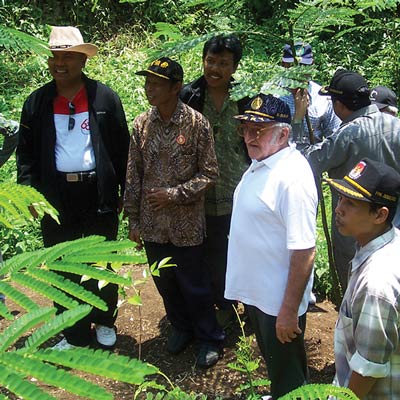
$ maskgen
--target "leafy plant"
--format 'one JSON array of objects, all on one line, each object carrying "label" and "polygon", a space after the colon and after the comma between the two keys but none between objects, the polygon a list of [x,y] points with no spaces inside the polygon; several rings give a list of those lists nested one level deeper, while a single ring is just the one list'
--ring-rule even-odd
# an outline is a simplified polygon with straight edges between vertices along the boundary
[{"label": "leafy plant", "polygon": [[357,396],[348,388],[338,387],[328,384],[308,384],[310,385],[305,385],[298,388],[279,398],[279,400],[311,400],[309,399],[318,400],[324,400],[332,396],[338,400],[359,400]]},{"label": "leafy plant", "polygon": [[253,374],[259,367],[259,359],[255,357],[253,348],[252,347],[252,336],[247,337],[244,330],[244,324],[239,315],[237,308],[233,306],[234,309],[241,328],[241,334],[237,343],[235,351],[236,361],[228,364],[228,367],[234,370],[244,373],[246,377],[246,383],[237,388],[237,392],[243,392],[247,393],[246,398],[248,400],[254,400],[259,399],[259,395],[256,392],[256,388],[264,386],[269,386],[271,382],[266,379],[259,379],[257,380],[253,379]]}]

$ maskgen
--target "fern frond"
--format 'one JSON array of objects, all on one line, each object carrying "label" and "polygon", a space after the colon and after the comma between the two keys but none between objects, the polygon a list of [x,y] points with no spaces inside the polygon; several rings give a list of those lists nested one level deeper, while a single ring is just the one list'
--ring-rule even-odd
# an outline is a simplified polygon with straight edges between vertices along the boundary
[{"label": "fern frond", "polygon": [[[9,310],[5,304],[3,303],[5,302],[0,301],[0,319],[3,318],[4,318],[10,321],[14,319],[13,315],[9,312]],[[0,293],[2,293],[1,291]]]},{"label": "fern frond", "polygon": [[12,371],[5,366],[0,363],[0,385],[18,396],[18,398],[24,399],[35,400],[57,400],[56,398],[50,395],[35,385],[25,380],[23,376]]},{"label": "fern frond", "polygon": [[43,41],[25,33],[5,26],[0,24],[0,47],[3,47],[10,51],[21,51],[34,52],[38,54],[47,55],[51,55],[51,52],[47,49],[47,44]]},{"label": "fern frond", "polygon": [[349,389],[344,387],[340,387],[334,386],[330,384],[309,384],[299,387],[294,390],[279,398],[279,400],[291,400],[295,398],[297,399],[304,400],[314,399],[316,400],[320,399],[322,400],[332,396],[339,400],[358,400],[358,397]]},{"label": "fern frond", "polygon": [[186,37],[183,41],[182,39],[176,40],[172,40],[163,44],[161,48],[159,47],[155,49],[143,49],[147,54],[149,60],[153,60],[158,58],[162,56],[173,57],[178,55],[181,53],[186,52],[195,47],[201,43],[206,41],[212,37],[219,34],[226,33],[224,32],[210,32],[200,36],[194,36]]},{"label": "fern frond", "polygon": [[328,5],[316,6],[316,2],[313,0],[308,0],[306,1],[301,1],[296,8],[288,10],[288,14],[289,20],[293,28],[293,35],[294,39],[301,39],[305,41],[310,41],[323,32],[331,32],[333,26],[345,26],[349,27],[355,25],[354,18],[359,12],[354,9],[343,7],[332,7]]},{"label": "fern frond", "polygon": [[45,307],[43,308],[39,308],[35,310],[23,315],[17,319],[10,325],[0,333],[0,354],[4,352],[22,336],[31,329],[40,323],[45,322],[53,315],[54,315],[57,309],[50,307]]},{"label": "fern frond", "polygon": [[[67,391],[88,399],[103,400],[113,399],[112,394],[96,384],[91,383],[77,376],[43,362],[33,357],[26,357],[16,352],[8,352],[6,353],[0,354],[0,363],[4,364],[10,369],[12,369],[27,376],[33,377],[46,384],[56,387],[61,387]],[[71,351],[79,351],[79,349],[75,349]]]},{"label": "fern frond", "polygon": [[13,273],[10,278],[15,282],[32,290],[37,293],[42,295],[68,309],[76,307],[79,303],[75,300],[68,296],[62,291],[58,290],[58,289],[48,285],[45,283],[26,275],[22,273]]},{"label": "fern frond", "polygon": [[105,241],[105,237],[93,235],[87,237],[78,239],[76,240],[59,243],[49,248],[45,248],[46,252],[43,256],[42,254],[43,259],[42,263],[44,263],[56,260],[68,254],[73,254],[77,252],[83,251],[87,251],[90,246],[101,243]]},{"label": "fern frond", "polygon": [[40,306],[30,299],[30,298],[20,291],[16,289],[8,283],[0,280],[0,292],[4,294],[8,298],[23,308],[28,312],[38,309]]},{"label": "fern frond", "polygon": [[42,254],[46,249],[39,249],[33,252],[26,252],[18,254],[4,261],[1,265],[0,271],[0,275],[10,275],[15,272],[22,270],[30,266],[35,266],[40,265],[43,257]]},{"label": "fern frond", "polygon": [[8,182],[4,182],[0,187],[0,214],[2,218],[1,222],[9,228],[13,228],[14,225],[21,225],[32,222],[33,218],[28,208],[32,204],[40,217],[41,217],[46,213],[50,215],[55,219],[58,220],[58,211],[48,203],[42,194],[31,187]]},{"label": "fern frond", "polygon": [[34,277],[47,284],[60,289],[65,292],[103,311],[107,311],[108,308],[106,303],[100,298],[91,292],[85,289],[80,285],[65,278],[58,274],[53,272],[40,269],[30,269],[27,274]]},{"label": "fern frond", "polygon": [[64,312],[55,316],[52,320],[48,321],[33,332],[33,333],[26,341],[23,348],[18,351],[25,352],[30,352],[35,351],[39,346],[58,333],[67,327],[74,325],[78,321],[84,317],[90,312],[92,308],[88,305],[80,305],[75,308],[71,310],[64,311]]},{"label": "fern frond", "polygon": [[136,359],[131,359],[125,356],[115,354],[101,350],[95,350],[83,348],[76,352],[65,352],[53,351],[49,349],[40,350],[35,353],[35,357],[44,361],[87,372],[97,375],[106,377],[133,384],[138,384],[142,383],[147,375],[152,375],[159,372],[158,368],[150,364],[148,364]]},{"label": "fern frond", "polygon": [[75,263],[60,261],[56,261],[46,264],[46,267],[53,271],[73,273],[72,274],[89,276],[90,278],[100,280],[104,280],[108,282],[117,284],[122,285],[131,285],[131,280],[123,277],[111,271],[100,268],[95,267],[91,265]]}]

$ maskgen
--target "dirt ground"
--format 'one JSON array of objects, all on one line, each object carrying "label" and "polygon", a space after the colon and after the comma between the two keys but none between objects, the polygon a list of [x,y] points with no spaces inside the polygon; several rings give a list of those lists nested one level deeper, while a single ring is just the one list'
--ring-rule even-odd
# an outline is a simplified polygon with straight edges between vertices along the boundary
[{"label": "dirt ground", "polygon": [[[244,398],[234,391],[241,385],[245,383],[246,379],[244,375],[229,368],[227,364],[235,361],[234,351],[236,342],[240,333],[239,325],[234,325],[228,329],[223,358],[212,369],[204,370],[195,367],[196,347],[195,343],[189,346],[183,353],[176,356],[170,355],[166,349],[166,344],[169,325],[166,319],[162,301],[151,279],[143,288],[141,294],[144,305],[140,308],[125,303],[120,309],[116,323],[117,333],[116,353],[134,358],[140,357],[143,361],[156,365],[168,376],[175,385],[188,392],[204,393],[212,400],[217,394],[225,399],[239,399]],[[310,307],[307,319],[306,340],[310,373],[310,383],[331,383],[334,373],[333,334],[337,313],[332,303],[325,301]],[[96,377],[94,381],[103,386],[113,393],[116,400],[133,399],[134,386]],[[257,379],[267,377],[265,365],[260,356],[255,340],[252,341],[256,356],[260,358],[260,367],[256,374]],[[57,389],[49,391],[53,396],[65,400],[77,399],[77,397]],[[56,343],[61,337],[53,338],[49,345]],[[246,327],[246,333],[251,335],[251,329]],[[5,321],[0,321],[0,331],[2,325]],[[140,318],[143,324],[140,330]],[[263,395],[268,393],[267,387]],[[165,380],[159,382],[165,384]]]}]

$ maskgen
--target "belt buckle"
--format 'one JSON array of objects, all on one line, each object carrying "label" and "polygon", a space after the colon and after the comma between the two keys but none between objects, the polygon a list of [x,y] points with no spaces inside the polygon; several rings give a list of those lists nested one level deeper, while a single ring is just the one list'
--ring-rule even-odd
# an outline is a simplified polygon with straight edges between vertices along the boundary
[{"label": "belt buckle", "polygon": [[77,173],[67,173],[66,176],[66,181],[69,182],[78,182],[79,180],[79,174]]}]

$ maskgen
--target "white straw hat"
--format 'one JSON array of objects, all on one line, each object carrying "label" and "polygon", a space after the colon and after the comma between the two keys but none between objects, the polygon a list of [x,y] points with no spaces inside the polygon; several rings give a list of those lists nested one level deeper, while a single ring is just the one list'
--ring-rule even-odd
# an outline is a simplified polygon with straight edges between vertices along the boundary
[{"label": "white straw hat", "polygon": [[53,26],[50,34],[49,43],[49,51],[70,51],[82,53],[86,54],[89,58],[97,54],[98,48],[97,46],[89,43],[85,43],[79,29],[74,27],[66,26],[67,27],[59,26]]}]

